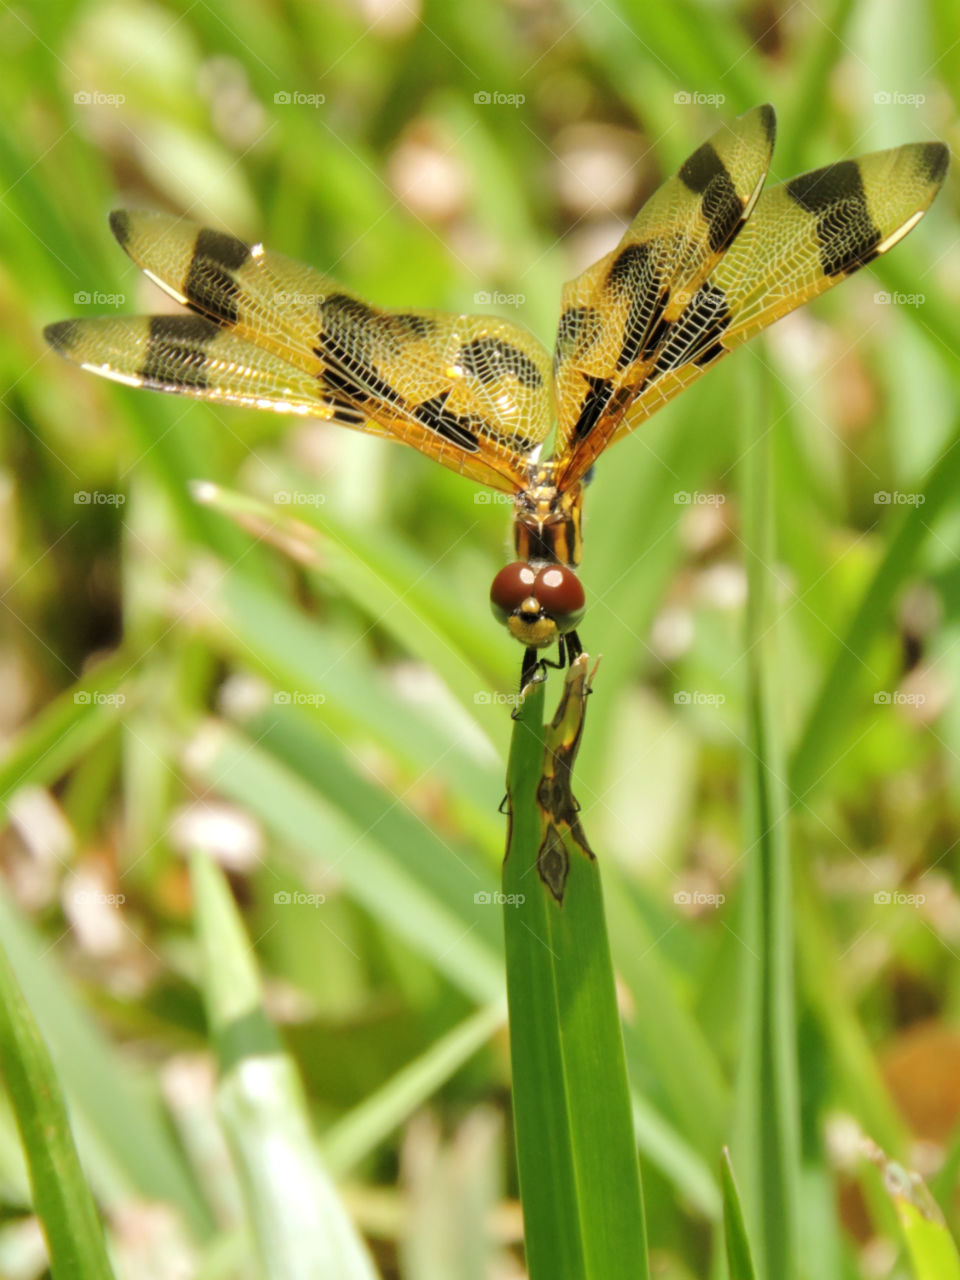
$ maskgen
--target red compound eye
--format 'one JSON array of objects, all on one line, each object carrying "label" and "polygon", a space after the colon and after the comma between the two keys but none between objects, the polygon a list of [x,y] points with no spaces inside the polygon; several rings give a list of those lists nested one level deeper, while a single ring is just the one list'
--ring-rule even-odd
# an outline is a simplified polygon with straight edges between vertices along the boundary
[{"label": "red compound eye", "polygon": [[534,594],[535,572],[527,563],[515,562],[506,566],[498,572],[491,587],[490,598],[493,610],[503,620],[515,611],[525,599]]},{"label": "red compound eye", "polygon": [[571,569],[561,565],[550,565],[540,570],[536,576],[533,593],[543,608],[557,623],[561,631],[572,629],[578,622],[585,606],[585,597],[582,585],[577,576]]}]

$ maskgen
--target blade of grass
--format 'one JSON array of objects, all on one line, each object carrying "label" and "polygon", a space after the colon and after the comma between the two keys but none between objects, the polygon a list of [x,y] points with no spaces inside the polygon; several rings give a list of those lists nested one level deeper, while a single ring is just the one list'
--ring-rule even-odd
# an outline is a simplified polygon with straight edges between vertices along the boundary
[{"label": "blade of grass", "polygon": [[54,1280],[112,1280],[113,1273],[107,1256],[103,1230],[77,1154],[60,1085],[48,1051],[19,988],[5,953],[0,949],[0,1063],[15,1111],[30,1174],[34,1208],[42,1224]]},{"label": "blade of grass", "polygon": [[354,824],[329,801],[283,763],[233,731],[211,734],[208,747],[195,753],[198,772],[221,792],[247,807],[262,819],[270,831],[299,855],[307,857],[311,869],[333,865],[351,896],[378,920],[432,960],[444,974],[471,997],[487,1003],[502,996],[502,973],[496,949],[474,926],[477,920],[476,894],[491,898],[486,882],[454,864],[441,869],[463,872],[463,889],[451,903],[436,891],[435,881],[419,879],[406,864],[409,851],[404,845],[384,846],[378,833]]},{"label": "blade of grass", "polygon": [[831,761],[838,757],[838,740],[853,719],[851,711],[863,693],[863,671],[861,659],[888,618],[893,601],[911,571],[919,551],[938,516],[955,498],[960,477],[960,434],[959,430],[917,490],[923,501],[906,508],[896,521],[895,529],[881,561],[837,647],[836,653],[808,717],[791,763],[790,786],[792,802],[797,805],[828,776]]},{"label": "blade of grass", "polygon": [[49,945],[38,938],[20,912],[0,893],[0,935],[25,997],[49,1047],[67,1095],[83,1124],[83,1135],[89,1131],[94,1139],[89,1160],[91,1170],[103,1178],[104,1186],[120,1185],[118,1193],[170,1202],[180,1210],[199,1239],[209,1235],[212,1222],[179,1150],[172,1139],[154,1087],[141,1079],[131,1080],[129,1066],[122,1068],[117,1056],[77,996],[67,975],[51,958]]},{"label": "blade of grass", "polygon": [[23,787],[29,785],[47,785],[56,780],[78,760],[94,749],[104,736],[116,725],[125,705],[129,703],[129,690],[122,685],[131,667],[130,656],[121,652],[112,656],[46,706],[7,750],[0,768],[0,810],[5,815],[10,798]]},{"label": "blade of grass", "polygon": [[772,437],[763,425],[762,388],[752,366],[743,366],[741,407],[745,424],[743,474],[744,537],[748,582],[746,621],[747,702],[748,706],[744,834],[746,849],[744,937],[745,1011],[739,1079],[737,1139],[734,1149],[742,1168],[761,1277],[789,1280],[796,1274],[799,1137],[799,1119],[796,1068],[792,898],[782,761],[774,702],[773,539],[770,482]]},{"label": "blade of grass", "polygon": [[730,1280],[757,1280],[740,1197],[735,1178],[729,1150],[724,1148],[722,1160],[722,1178],[725,1238]]},{"label": "blade of grass", "polygon": [[960,1280],[960,1256],[935,1199],[922,1179],[886,1157],[885,1153],[871,1143],[866,1147],[869,1160],[881,1172],[883,1185],[895,1208],[900,1231],[909,1255],[915,1280]]},{"label": "blade of grass", "polygon": [[[490,646],[489,615],[462,603],[442,582],[442,574],[409,551],[400,540],[340,521],[328,509],[310,505],[296,508],[296,519],[291,519],[289,507],[271,507],[266,502],[205,482],[192,486],[196,499],[289,551],[308,565],[329,585],[333,585],[404,648],[437,671],[467,707],[474,709],[477,691],[490,687],[509,688],[514,665],[505,646]],[[280,478],[294,490],[305,482],[283,472]]]},{"label": "blade of grass", "polygon": [[192,863],[198,934],[204,961],[204,994],[220,1067],[218,1100],[227,1133],[237,1155],[264,1272],[272,1280],[313,1280],[319,1276],[335,1276],[340,1280],[374,1280],[376,1272],[337,1195],[335,1187],[317,1157],[299,1074],[262,1009],[262,995],[256,965],[224,875],[210,859],[198,853]]},{"label": "blade of grass", "polygon": [[560,713],[545,735],[542,725],[543,687],[537,684],[526,696],[515,724],[508,771],[511,823],[504,869],[505,930],[516,1136],[528,1268],[531,1280],[632,1280],[649,1275],[642,1194],[617,1000],[604,917],[598,864],[584,847],[568,782],[582,725],[586,658],[569,671]]},{"label": "blade of grass", "polygon": [[335,1172],[340,1172],[358,1163],[458,1070],[504,1024],[506,1013],[503,1004],[499,1002],[480,1009],[450,1031],[374,1093],[370,1095],[326,1132],[321,1145],[328,1167]]}]

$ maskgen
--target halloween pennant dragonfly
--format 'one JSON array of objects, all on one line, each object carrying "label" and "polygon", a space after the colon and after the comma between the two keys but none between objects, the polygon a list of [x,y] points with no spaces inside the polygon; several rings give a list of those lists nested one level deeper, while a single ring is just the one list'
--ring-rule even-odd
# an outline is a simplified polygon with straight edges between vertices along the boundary
[{"label": "halloween pennant dragonfly", "polygon": [[[458,473],[514,497],[513,534],[517,560],[497,573],[491,591],[492,610],[524,648],[523,685],[543,662],[538,653],[558,641],[560,665],[582,652],[575,630],[585,610],[584,592],[575,571],[581,559],[581,511],[585,478],[595,460],[724,356],[774,322],[893,247],[915,226],[934,199],[948,167],[948,150],[940,143],[914,143],[833,164],[763,189],[775,138],[775,110],[758,106],[718,129],[644,205],[616,248],[564,287],[554,358],[527,330],[503,318],[375,308],[307,266],[233,237],[159,212],[115,212],[110,219],[115,238],[146,274],[189,311],[182,315],[67,320],[47,327],[45,337],[57,351],[86,369],[129,385],[323,419],[406,443]],[[551,456],[541,456],[554,423],[557,432]]]}]

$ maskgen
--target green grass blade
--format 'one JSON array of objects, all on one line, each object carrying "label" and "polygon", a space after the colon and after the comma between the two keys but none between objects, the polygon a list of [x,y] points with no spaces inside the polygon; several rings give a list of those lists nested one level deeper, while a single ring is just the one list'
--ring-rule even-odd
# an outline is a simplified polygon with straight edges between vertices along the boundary
[{"label": "green grass blade", "polygon": [[211,1219],[172,1137],[157,1095],[148,1081],[131,1076],[81,1000],[65,972],[48,953],[50,947],[38,937],[13,903],[0,893],[0,936],[29,1006],[51,1051],[60,1079],[74,1107],[95,1140],[90,1160],[103,1160],[104,1177],[120,1181],[123,1193],[170,1202],[184,1215],[194,1233],[201,1238],[210,1234]]},{"label": "green grass blade", "polygon": [[729,1151],[725,1147],[722,1160],[722,1178],[725,1238],[730,1280],[757,1280],[740,1197],[735,1178]]},{"label": "green grass blade", "polygon": [[4,813],[11,798],[18,790],[27,785],[46,785],[56,780],[79,759],[96,748],[100,741],[118,722],[129,699],[129,691],[121,688],[131,665],[129,656],[121,652],[101,664],[44,708],[6,751],[0,767],[0,807]]},{"label": "green grass blade", "polygon": [[338,1197],[334,1185],[318,1159],[299,1075],[263,1010],[259,976],[225,877],[210,859],[197,854],[192,867],[199,937],[204,959],[204,993],[220,1066],[219,1103],[227,1132],[236,1153],[265,1275],[272,1280],[314,1280],[319,1276],[336,1276],[340,1280],[373,1280],[376,1272]]},{"label": "green grass blade", "polygon": [[[228,731],[216,735],[198,765],[204,777],[226,795],[247,806],[262,819],[272,834],[308,860],[312,871],[322,866],[334,866],[351,896],[373,916],[429,958],[472,998],[486,1002],[502,996],[502,971],[495,945],[476,927],[478,907],[474,899],[478,887],[489,894],[486,881],[471,876],[465,867],[452,866],[463,878],[463,890],[451,901],[412,870],[399,845],[384,845],[376,834],[353,822],[284,763],[238,734]],[[452,870],[450,863],[437,872]]]},{"label": "green grass blade", "polygon": [[[636,1280],[649,1275],[642,1196],[619,1016],[603,911],[598,864],[566,836],[569,870],[557,901],[558,880],[544,871],[555,887],[552,891],[537,871],[545,831],[538,800],[544,771],[543,686],[529,692],[515,725],[508,772],[511,828],[504,869],[505,931],[517,1150],[530,1280]],[[563,861],[555,846],[554,861]]]},{"label": "green grass blade", "polygon": [[506,1014],[503,1004],[498,1002],[477,1011],[442,1037],[417,1059],[406,1066],[382,1087],[368,1097],[327,1131],[321,1143],[327,1166],[337,1173],[359,1162],[458,1070],[503,1024]]},{"label": "green grass blade", "polygon": [[883,1185],[893,1204],[902,1237],[910,1259],[915,1280],[960,1280],[960,1256],[933,1195],[918,1174],[912,1173],[899,1164],[887,1158],[884,1152],[870,1143],[867,1149],[868,1158],[880,1171]]},{"label": "green grass blade", "polygon": [[802,801],[829,773],[830,763],[839,756],[838,741],[854,721],[851,712],[864,694],[862,655],[868,653],[871,643],[888,619],[892,602],[912,569],[916,557],[938,516],[955,500],[960,476],[960,433],[949,442],[918,492],[923,495],[923,502],[904,508],[882,559],[854,615],[839,642],[836,653],[811,710],[791,763],[790,790],[795,803]]},{"label": "green grass blade", "polygon": [[748,713],[744,833],[746,849],[744,938],[745,1012],[739,1082],[738,1140],[734,1150],[743,1169],[749,1215],[755,1231],[761,1276],[786,1280],[796,1274],[799,1123],[796,1070],[792,897],[782,760],[772,694],[774,688],[771,567],[773,563],[770,433],[764,430],[760,391],[752,369],[744,368],[743,407],[745,425],[744,526],[748,582],[746,654]]},{"label": "green grass blade", "polygon": [[50,1055],[19,988],[5,953],[0,949],[0,1063],[15,1111],[30,1174],[34,1207],[44,1230],[53,1280],[111,1280],[113,1274],[107,1256],[103,1230],[75,1148],[65,1104]]}]

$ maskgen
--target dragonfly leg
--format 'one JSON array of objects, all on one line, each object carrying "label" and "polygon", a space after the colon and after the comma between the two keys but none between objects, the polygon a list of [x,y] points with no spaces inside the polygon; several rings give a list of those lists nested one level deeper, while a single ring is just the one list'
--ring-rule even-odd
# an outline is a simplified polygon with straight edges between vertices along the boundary
[{"label": "dragonfly leg", "polygon": [[526,647],[524,655],[520,683],[520,688],[521,692],[525,689],[528,684],[535,679],[540,664],[537,657],[537,650],[533,647]]},{"label": "dragonfly leg", "polygon": [[561,637],[561,659],[563,651],[563,642],[565,638],[566,644],[567,660],[570,665],[583,653],[583,648],[575,631],[569,631],[565,637]]}]

